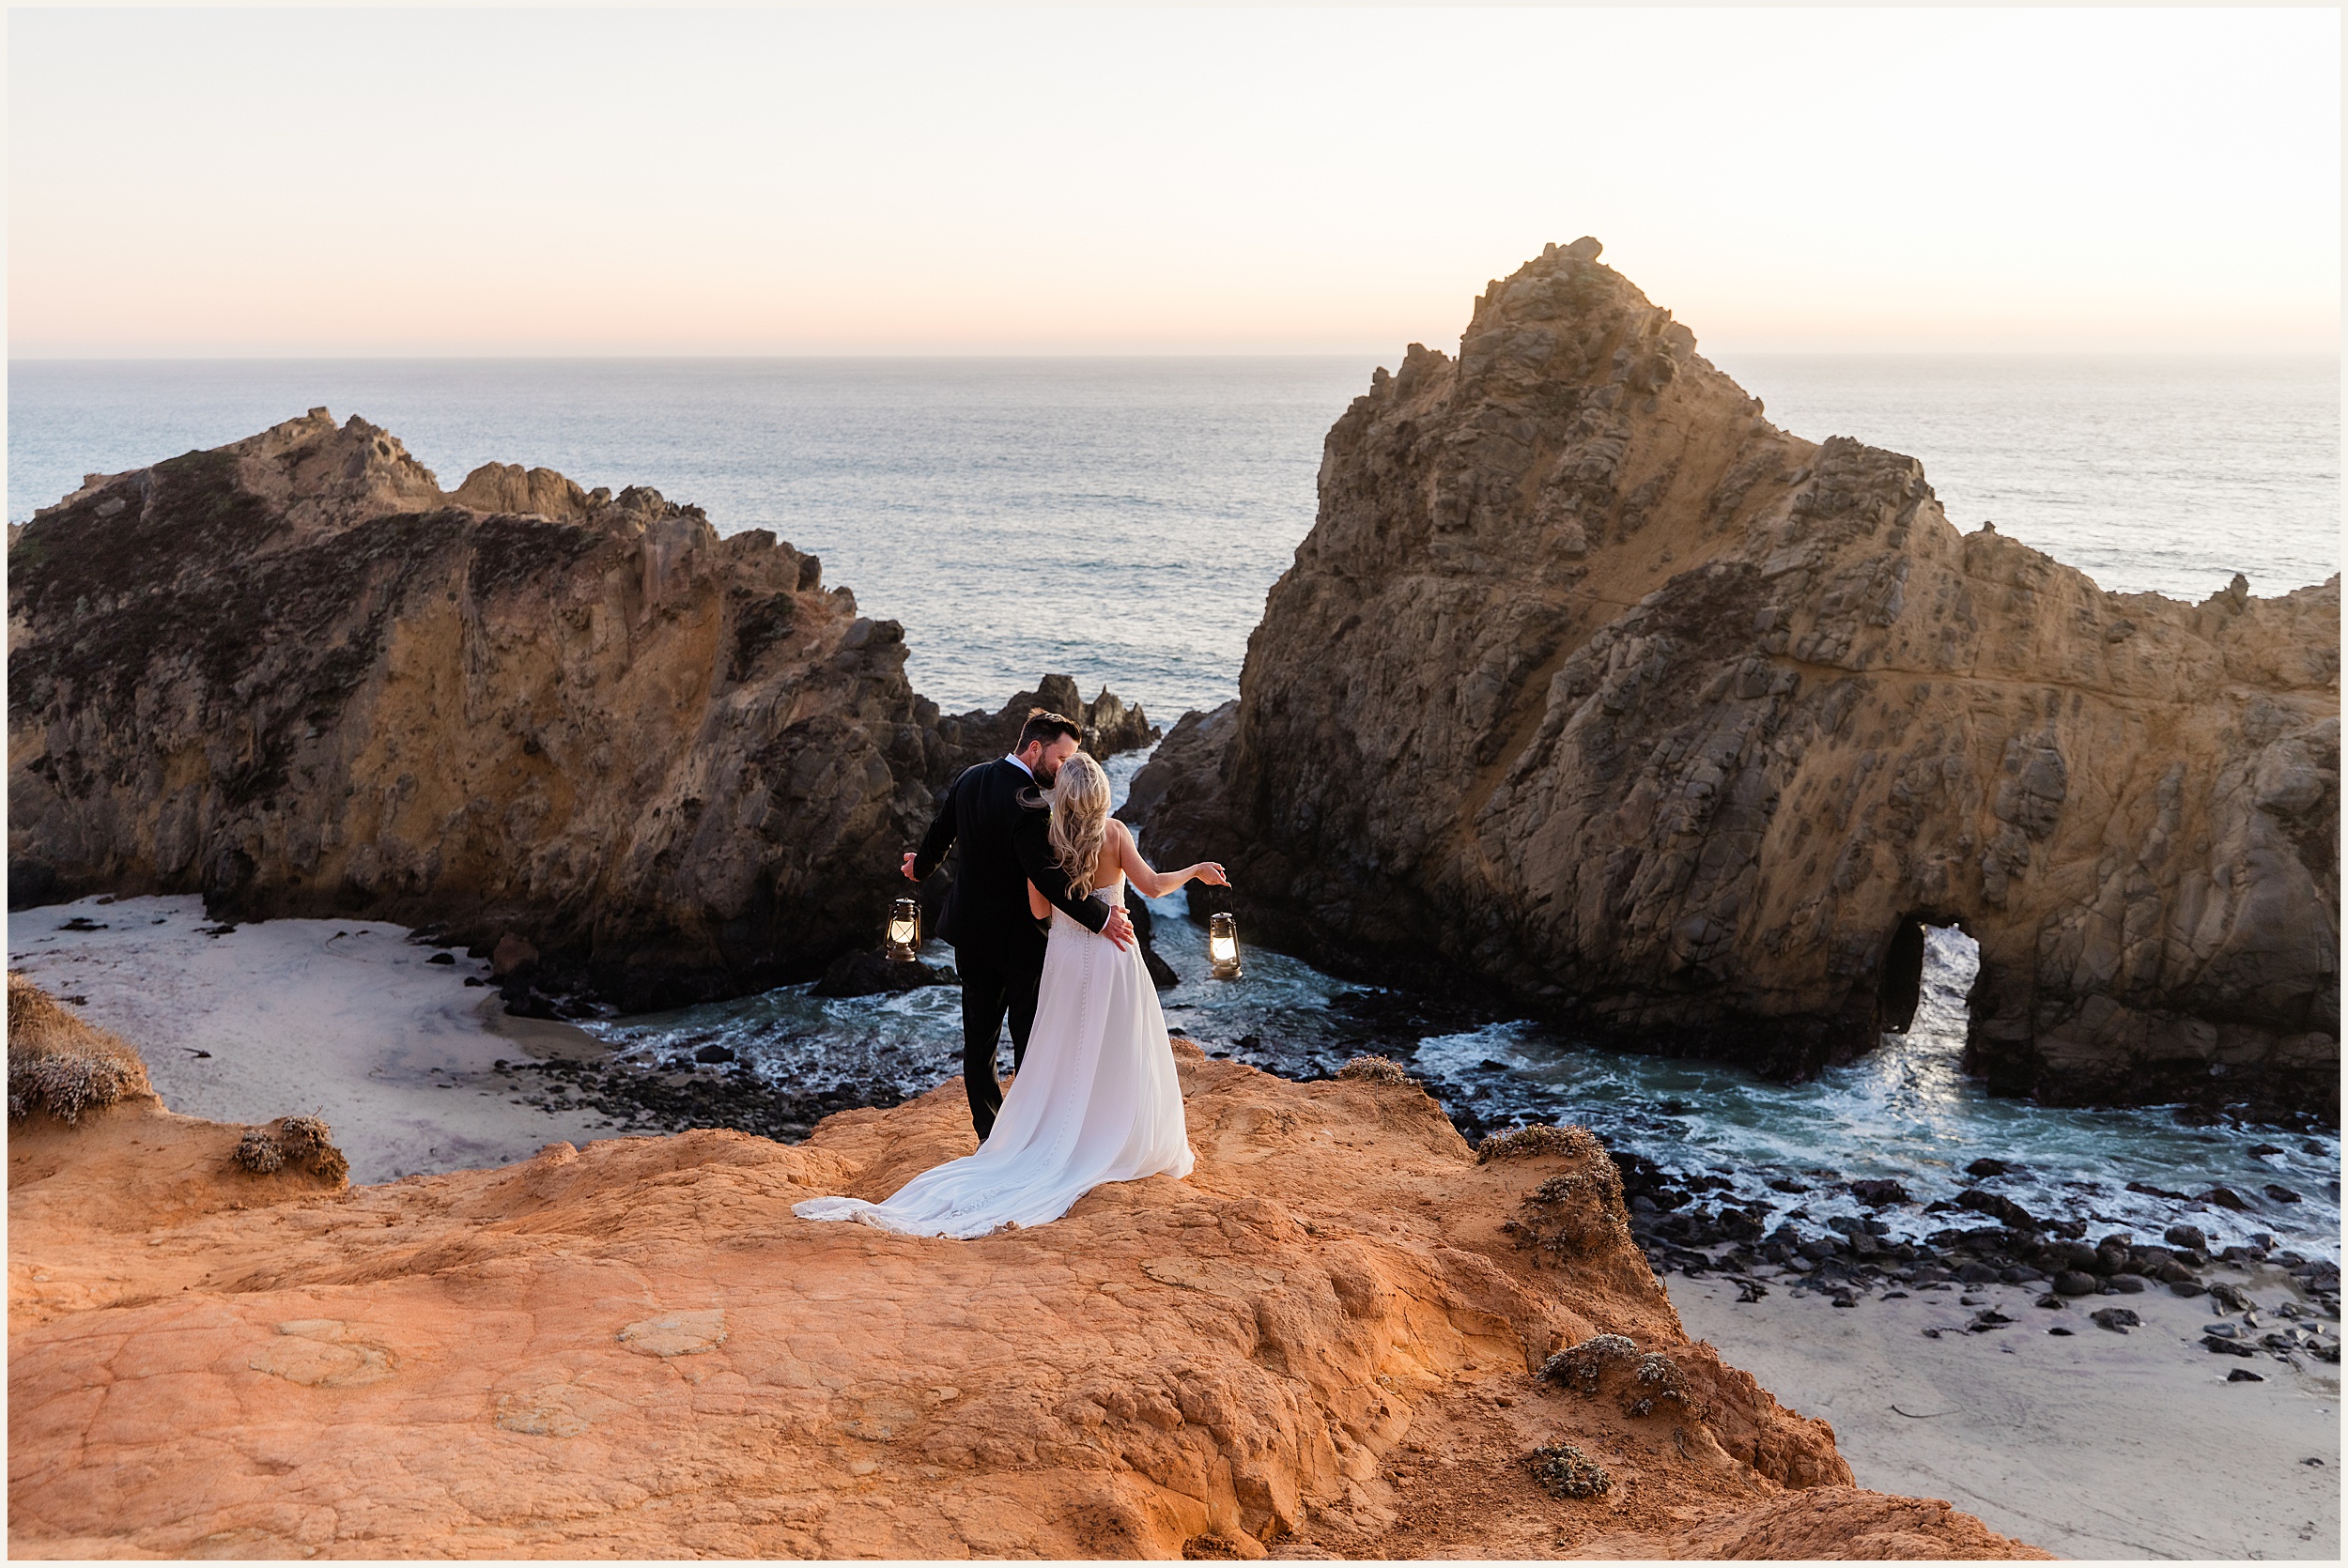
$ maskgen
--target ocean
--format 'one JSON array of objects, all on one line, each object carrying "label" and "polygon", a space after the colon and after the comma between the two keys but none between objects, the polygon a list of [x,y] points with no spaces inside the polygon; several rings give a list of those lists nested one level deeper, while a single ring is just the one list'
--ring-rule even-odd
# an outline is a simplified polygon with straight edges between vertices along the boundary
[{"label": "ocean", "polygon": [[[1141,702],[1161,723],[1234,695],[1248,632],[1312,518],[1322,433],[1369,378],[1371,360],[1319,359],[12,363],[8,516],[18,522],[98,472],[232,440],[318,404],[388,427],[449,486],[486,460],[554,467],[586,485],[644,484],[705,509],[721,532],[765,527],[825,558],[826,582],[852,587],[866,612],[905,623],[914,685],[950,710],[993,707],[1048,670]],[[2323,579],[2340,566],[2340,425],[2338,364],[2332,360],[1744,356],[1722,361],[1784,427],[1814,439],[1843,433],[1919,456],[1953,520],[1969,530],[1985,519],[2117,589],[2201,599],[2241,571],[2263,594]],[[1957,1072],[1970,944],[1938,932],[1920,1023],[1867,1058],[1804,1086],[1769,1085],[1733,1068],[1615,1053],[1505,1018],[1423,1035],[1397,1050],[1469,1128],[1567,1118],[1671,1169],[1722,1172],[1742,1200],[1794,1207],[1769,1181],[1820,1172],[1900,1178],[1921,1198],[1951,1197],[1982,1155],[2023,1167],[2003,1190],[2029,1208],[2159,1234],[2175,1208],[2127,1185],[2201,1189],[2219,1182],[2254,1196],[2248,1212],[2195,1211],[2218,1245],[2266,1231],[2311,1254],[2339,1255],[2340,1143],[2333,1132],[2186,1125],[2161,1109],[2080,1112],[1991,1099]],[[669,1061],[687,1044],[728,1043],[749,1069],[811,1089],[837,1084],[918,1094],[960,1069],[955,993],[826,1002],[788,987],[762,997],[596,1025],[631,1060]],[[1204,978],[1203,936],[1166,899],[1159,945],[1185,978],[1164,997],[1170,1020],[1216,1053],[1297,1077],[1329,1072],[1361,1043],[1345,1006],[1360,990],[1278,954],[1256,952],[1241,983]],[[1838,1200],[1810,1197],[1807,1213],[1823,1220]],[[1140,759],[1112,768],[1121,789]]]},{"label": "ocean", "polygon": [[[320,405],[387,427],[448,486],[490,460],[554,468],[587,486],[641,484],[704,509],[721,533],[761,527],[825,559],[826,583],[851,586],[865,612],[905,624],[914,685],[950,711],[996,706],[1048,670],[1069,673],[1089,693],[1105,684],[1166,720],[1234,696],[1247,636],[1313,517],[1322,435],[1370,378],[1368,358],[222,361],[16,361],[9,367],[8,518],[22,522],[97,471],[110,472],[235,439]],[[1846,434],[1921,457],[1952,519],[1970,530],[1985,518],[2116,589],[2202,599],[2241,570],[2262,594],[2320,580],[2340,569],[2340,432],[2338,364],[2330,360],[1771,356],[1723,360],[1781,426],[1810,438]]]}]

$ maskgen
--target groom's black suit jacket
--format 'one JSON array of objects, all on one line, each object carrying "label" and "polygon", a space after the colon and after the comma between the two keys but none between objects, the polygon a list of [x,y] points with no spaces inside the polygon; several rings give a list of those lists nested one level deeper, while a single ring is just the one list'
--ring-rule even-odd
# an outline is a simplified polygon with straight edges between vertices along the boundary
[{"label": "groom's black suit jacket", "polygon": [[936,932],[965,956],[1001,961],[1030,958],[1040,965],[1044,941],[1027,904],[1026,884],[1031,880],[1047,899],[1096,934],[1106,925],[1110,907],[1098,898],[1074,899],[1069,896],[1067,876],[1054,862],[1048,840],[1049,811],[1041,804],[1023,804],[1022,794],[1034,798],[1036,780],[1015,761],[1003,758],[969,767],[957,777],[919,848],[914,869],[918,880],[930,875],[958,841],[960,860],[947,896]]}]

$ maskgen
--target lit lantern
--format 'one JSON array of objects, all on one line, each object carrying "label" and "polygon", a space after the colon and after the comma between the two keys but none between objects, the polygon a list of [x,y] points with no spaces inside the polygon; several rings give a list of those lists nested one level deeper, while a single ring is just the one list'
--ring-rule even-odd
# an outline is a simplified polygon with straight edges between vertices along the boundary
[{"label": "lit lantern", "polygon": [[1243,973],[1234,915],[1227,912],[1211,915],[1208,944],[1213,975],[1219,979],[1239,979]]},{"label": "lit lantern", "polygon": [[895,900],[887,927],[884,954],[890,961],[910,962],[917,960],[919,944],[919,915],[918,899],[911,898],[900,898]]}]

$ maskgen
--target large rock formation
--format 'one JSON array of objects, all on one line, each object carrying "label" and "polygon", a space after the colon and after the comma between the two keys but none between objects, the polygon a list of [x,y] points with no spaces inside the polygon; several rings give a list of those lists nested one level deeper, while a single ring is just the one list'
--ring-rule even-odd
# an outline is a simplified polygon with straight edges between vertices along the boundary
[{"label": "large rock formation", "polygon": [[[819,562],[760,530],[720,539],[702,513],[642,489],[588,492],[551,470],[487,465],[447,495],[390,435],[356,418],[338,428],[321,408],[241,442],[89,482],[25,527],[9,550],[9,894],[20,904],[102,892],[202,892],[217,915],[348,915],[424,926],[498,956],[517,1006],[531,990],[580,986],[635,1010],[811,977],[844,949],[875,942],[901,854],[926,824],[935,792],[1002,726],[979,714],[947,720],[907,685],[899,623],[861,617],[848,590],[824,590]],[[1084,711],[1113,744],[1147,734],[1146,719],[1105,694]]]},{"label": "large rock formation", "polygon": [[1134,788],[1150,847],[1171,861],[1213,853],[1234,863],[1248,930],[1347,972],[1472,981],[1641,1048],[1715,1054],[1797,1075],[1863,1051],[1913,1012],[1924,923],[1958,923],[1981,944],[1969,1060],[1997,1089],[2096,1101],[2201,1095],[2338,1108],[2340,580],[2262,600],[2236,584],[2200,606],[2115,592],[1988,528],[1960,536],[1911,459],[1839,438],[1818,444],[1785,434],[1586,240],[1545,254],[1479,299],[1457,360],[1413,344],[1397,375],[1382,369],[1326,437],[1319,515],[1252,638],[1236,709],[1183,721]]},{"label": "large rock formation", "polygon": [[[837,1191],[874,1197],[972,1143],[958,1081],[898,1109],[843,1113],[796,1147],[723,1130],[551,1146],[527,1163],[335,1191],[235,1166],[236,1130],[172,1115],[141,1094],[68,1126],[37,1115],[9,1132],[9,1550],[20,1557],[1522,1557],[1559,1555],[2037,1557],[1946,1505],[1858,1490],[1824,1422],[1800,1418],[1687,1335],[1624,1230],[1610,1163],[1595,1144],[1480,1165],[1421,1089],[1402,1082],[1290,1083],[1177,1047],[1197,1171],[1096,1190],[1059,1222],[967,1243],[794,1220],[795,1200]],[[1524,1461],[1537,1446],[1567,1442],[1609,1474],[1606,1493],[1573,1500],[1546,1494]],[[1600,1336],[1563,1380],[1534,1376],[1553,1351]]]}]

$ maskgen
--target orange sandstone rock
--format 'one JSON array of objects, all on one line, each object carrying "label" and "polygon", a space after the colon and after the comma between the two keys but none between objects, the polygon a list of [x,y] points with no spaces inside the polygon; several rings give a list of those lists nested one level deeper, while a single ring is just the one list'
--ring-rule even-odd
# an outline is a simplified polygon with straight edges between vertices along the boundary
[{"label": "orange sandstone rock", "polygon": [[[10,1136],[9,1545],[16,1556],[969,1556],[1556,1555],[1572,1552],[2037,1556],[1945,1507],[1855,1490],[1826,1423],[1795,1416],[1683,1332],[1665,1295],[1618,1230],[1580,1256],[1526,1247],[1504,1228],[1531,1187],[1573,1166],[1567,1155],[1480,1164],[1419,1087],[1352,1081],[1296,1084],[1179,1046],[1197,1172],[1097,1190],[1058,1223],[958,1244],[796,1220],[791,1203],[817,1191],[882,1197],[919,1169],[971,1146],[958,1083],[895,1109],[841,1114],[796,1147],[724,1130],[551,1146],[523,1164],[335,1191],[233,1168],[234,1130],[174,1115],[142,1097],[66,1126],[25,1119]],[[1640,1414],[1534,1376],[1552,1351],[1604,1331],[1667,1360],[1678,1396]],[[1570,1501],[1544,1493],[1523,1458],[1547,1441],[1572,1441],[1610,1471],[1606,1495]]]}]

